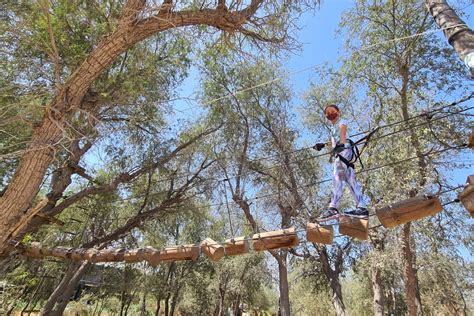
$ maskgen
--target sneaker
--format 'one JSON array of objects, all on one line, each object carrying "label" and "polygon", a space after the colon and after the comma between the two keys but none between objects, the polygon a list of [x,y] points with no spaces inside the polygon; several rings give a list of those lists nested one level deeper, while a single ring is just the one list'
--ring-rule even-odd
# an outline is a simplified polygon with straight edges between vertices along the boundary
[{"label": "sneaker", "polygon": [[346,212],[343,214],[348,215],[353,217],[364,218],[365,218],[369,216],[369,214],[367,208],[359,207],[358,206],[355,210]]},{"label": "sneaker", "polygon": [[340,214],[338,210],[336,208],[332,207],[329,208],[321,213],[319,218],[318,219],[319,222],[325,221],[329,221],[338,218]]}]

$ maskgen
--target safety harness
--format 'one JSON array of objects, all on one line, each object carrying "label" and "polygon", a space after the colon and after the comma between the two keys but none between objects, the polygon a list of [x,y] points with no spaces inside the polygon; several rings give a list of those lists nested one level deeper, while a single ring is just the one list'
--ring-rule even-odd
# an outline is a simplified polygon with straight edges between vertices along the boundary
[{"label": "safety harness", "polygon": [[[379,129],[379,125],[375,128],[366,135],[355,142],[350,139],[346,139],[350,144],[351,153],[352,153],[350,161],[338,153],[337,152],[334,156],[338,157],[346,166],[355,169],[355,167],[354,163],[358,160],[361,165],[362,169],[364,169],[364,166],[360,157],[363,151],[364,150],[373,134]],[[363,146],[360,150],[357,146],[362,144]],[[339,144],[338,146],[339,146],[343,144]]]}]

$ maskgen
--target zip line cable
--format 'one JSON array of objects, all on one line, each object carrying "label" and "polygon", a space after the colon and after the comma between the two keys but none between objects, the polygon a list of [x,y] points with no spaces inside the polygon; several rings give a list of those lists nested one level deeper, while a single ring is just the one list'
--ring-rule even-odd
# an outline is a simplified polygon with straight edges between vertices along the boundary
[{"label": "zip line cable", "polygon": [[[382,129],[387,127],[391,127],[399,124],[406,123],[414,119],[422,117],[427,117],[428,121],[416,125],[412,125],[404,129],[399,130],[373,138],[371,138],[371,142],[402,132],[409,130],[414,127],[418,127],[430,124],[431,122],[439,120],[474,109],[474,106],[462,109],[455,112],[450,112],[445,116],[434,118],[429,116],[430,114],[434,115],[446,108],[458,105],[471,99],[474,98],[474,93],[466,96],[459,100],[435,109],[430,110],[411,117],[406,120],[402,120],[379,126],[378,129]],[[179,179],[183,179],[193,175],[192,173],[179,173],[173,177],[169,177],[157,180],[156,183]],[[325,153],[313,155],[289,163],[293,164],[300,163],[311,159],[326,156],[331,154],[331,152],[325,152]],[[270,156],[262,157],[249,160],[247,163],[251,163],[257,161],[277,157],[279,155],[274,155]],[[236,177],[236,175],[230,175],[225,178],[213,179],[209,178],[209,181],[226,181]],[[291,153],[295,153],[306,150],[311,149],[312,146],[308,147],[303,147],[283,154]],[[270,170],[281,166],[281,164],[277,164],[273,165],[267,166],[260,171]],[[365,131],[348,136],[350,138],[364,134],[366,134],[371,131]],[[216,160],[222,160],[225,158],[219,158]],[[136,167],[131,170],[137,169]]]},{"label": "zip line cable", "polygon": [[[426,125],[430,124],[432,122],[441,120],[451,116],[465,112],[474,109],[474,106],[466,108],[444,115],[440,117],[430,118],[428,121],[406,127],[406,128],[391,132],[377,137],[371,138],[370,142],[371,142],[403,132],[407,131],[413,128],[417,128]],[[297,164],[309,160],[326,156],[331,155],[331,152],[326,152],[321,154],[311,155],[307,157],[290,161],[290,164]],[[184,179],[188,177],[194,175],[191,173],[182,173],[174,177],[170,177],[162,179],[158,179],[156,183],[166,182],[167,181],[179,179]],[[238,175],[234,174],[230,174],[223,178],[208,178],[207,181],[227,181],[230,179],[236,178]],[[273,169],[279,167],[281,167],[281,163],[272,165],[266,166],[259,171],[265,171]],[[417,115],[416,117],[422,117],[430,114],[431,113],[438,112],[442,109],[446,108],[447,106],[432,111]],[[294,150],[286,153],[295,153],[313,148],[312,147],[305,147]],[[406,121],[398,121],[398,122],[380,126],[379,129],[403,123]],[[474,92],[468,98],[464,98],[462,102],[464,102],[474,97]],[[358,134],[350,135],[349,138],[363,134],[358,132]],[[247,162],[247,164],[255,161],[258,159],[254,159]],[[269,157],[257,158],[260,160],[266,159]],[[360,144],[366,144],[364,142]],[[452,104],[448,106],[453,106]],[[218,160],[225,159],[223,158]],[[458,103],[454,104],[457,105]]]},{"label": "zip line cable", "polygon": [[[452,150],[461,150],[466,148],[466,144],[462,144],[458,146],[451,148],[447,148],[435,151],[430,151],[426,153],[419,156],[415,156],[404,159],[399,160],[381,165],[362,170],[355,173],[358,174],[373,171],[396,165],[402,163],[428,156],[434,155]],[[308,183],[298,186],[294,189],[302,189],[320,184],[326,183],[334,180],[331,178],[327,178],[325,179]],[[220,203],[214,203],[207,205],[193,207],[193,209],[217,208],[221,207],[226,206],[226,203],[222,202]],[[252,201],[256,201],[263,198],[274,196],[280,193],[269,193],[265,194],[259,195],[252,197],[246,199],[247,202]],[[165,208],[167,209],[174,209],[182,207],[181,205],[175,205]],[[153,193],[151,196],[161,194],[168,193],[168,191]],[[228,201],[227,204],[231,204],[238,205],[235,201]],[[122,219],[129,219],[129,217],[125,217],[127,218]],[[122,199],[118,201],[122,201]]]}]

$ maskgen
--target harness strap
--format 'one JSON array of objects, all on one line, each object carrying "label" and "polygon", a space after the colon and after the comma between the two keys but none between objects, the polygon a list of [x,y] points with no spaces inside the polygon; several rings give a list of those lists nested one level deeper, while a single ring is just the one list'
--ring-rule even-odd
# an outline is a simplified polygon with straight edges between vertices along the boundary
[{"label": "harness strap", "polygon": [[[345,164],[346,164],[346,166],[351,168],[354,169],[355,169],[355,168],[354,164],[349,161],[341,155],[339,154],[337,154],[337,156],[340,160],[341,161]],[[352,154],[354,154],[353,152]]]},{"label": "harness strap", "polygon": [[[360,157],[363,151],[364,150],[373,134],[381,127],[378,126],[375,128],[369,133],[355,142],[351,141],[353,140],[348,139],[351,145],[351,150],[352,156],[350,160],[348,160],[341,155],[337,153],[337,157],[348,167],[355,169],[354,163],[358,160],[361,165],[362,169],[364,169],[364,166]],[[365,141],[361,150],[359,152],[359,148],[357,146],[357,145],[363,143],[361,142]]]}]

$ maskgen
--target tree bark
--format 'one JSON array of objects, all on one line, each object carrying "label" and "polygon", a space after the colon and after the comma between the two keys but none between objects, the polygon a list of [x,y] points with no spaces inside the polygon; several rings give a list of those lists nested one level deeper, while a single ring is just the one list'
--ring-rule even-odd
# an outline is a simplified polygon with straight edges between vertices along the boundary
[{"label": "tree bark", "polygon": [[145,287],[141,302],[141,306],[140,313],[141,316],[145,316],[146,314],[146,301],[147,291]]},{"label": "tree bark", "polygon": [[384,241],[385,236],[379,236],[377,230],[371,237],[370,239],[374,249],[371,265],[371,276],[373,296],[373,308],[375,316],[383,316],[385,308],[385,296],[383,283],[381,275],[381,270],[378,264],[378,254],[384,251],[385,242]]},{"label": "tree bark", "polygon": [[8,306],[6,315],[8,316],[13,314],[13,312],[18,303],[22,300],[20,299],[29,293],[30,289],[29,287],[25,285],[22,289],[20,293],[12,303]]},{"label": "tree bark", "polygon": [[280,311],[282,316],[289,316],[290,314],[289,288],[288,281],[287,258],[287,251],[281,251],[281,253],[276,257],[278,265],[279,277],[279,285],[280,299],[279,303]]},{"label": "tree bark", "polygon": [[[27,303],[22,310],[21,313],[22,314],[27,310],[31,303],[35,301],[37,293],[38,293],[46,277],[47,271],[49,270],[45,270],[43,273],[41,278],[40,281],[36,287],[35,291],[33,292],[31,297]],[[35,308],[36,303],[29,309],[31,310]]]},{"label": "tree bark", "polygon": [[156,303],[155,316],[159,316],[160,314],[160,310],[161,306],[160,305],[161,301],[161,297],[159,295],[156,299]]},{"label": "tree bark", "polygon": [[171,294],[169,293],[168,293],[165,299],[165,316],[170,316],[169,310],[170,312],[170,306],[169,302]]},{"label": "tree bark", "polygon": [[330,284],[331,296],[331,300],[336,311],[336,315],[341,316],[346,316],[346,310],[345,305],[343,301],[342,289],[339,277],[340,272],[338,268],[333,269],[331,268],[326,248],[323,246],[317,246],[318,251],[319,255],[319,259],[322,265],[323,270]]},{"label": "tree bark", "polygon": [[130,297],[127,302],[125,310],[125,315],[128,315],[128,311],[133,300],[136,294],[137,290],[138,289],[135,289]]},{"label": "tree bark", "polygon": [[420,294],[419,295],[419,290],[415,258],[415,255],[411,248],[410,238],[411,232],[411,223],[406,223],[403,228],[403,235],[402,248],[404,256],[405,262],[404,272],[408,313],[409,316],[421,315],[423,314]]},{"label": "tree bark", "polygon": [[225,309],[224,311],[225,305],[225,296],[227,288],[228,281],[229,279],[229,275],[227,274],[223,275],[224,279],[223,281],[222,279],[219,285],[219,302],[217,311],[216,315],[220,316],[224,315]]},{"label": "tree bark", "polygon": [[[415,252],[412,248],[410,243],[411,235],[411,223],[406,223],[403,228],[402,245],[402,250],[404,257],[405,265],[404,270],[406,298],[409,315],[423,315],[422,306],[416,267]],[[418,183],[418,187],[413,189],[408,193],[411,198],[418,194],[420,188],[425,186],[427,179],[427,170],[428,164],[425,157],[422,153],[422,147],[415,131],[411,126],[410,131],[410,140],[418,158],[417,161],[419,174]],[[402,81],[402,86],[399,94],[401,98],[401,107],[404,120],[410,127],[408,105],[408,87],[410,79],[410,58],[406,57],[403,61],[399,60],[399,71]]]},{"label": "tree bark", "polygon": [[120,316],[123,316],[124,315],[124,311],[126,302],[126,292],[124,288],[121,293],[121,303],[120,312]]},{"label": "tree bark", "polygon": [[384,297],[383,286],[381,278],[381,272],[379,267],[375,264],[373,264],[372,267],[372,271],[371,275],[372,279],[373,299],[374,316],[383,316],[384,314],[384,305],[385,307]]},{"label": "tree bark", "polygon": [[60,283],[56,288],[54,292],[51,294],[41,312],[40,315],[51,316],[59,315],[63,315],[64,310],[69,302],[71,296],[74,290],[77,286],[86,270],[91,264],[87,262],[83,262],[82,264],[71,263],[66,273],[62,279]]},{"label": "tree bark", "polygon": [[449,5],[446,0],[425,0],[426,7],[432,16],[437,25],[442,29],[449,43],[455,49],[459,56],[470,70],[472,79],[474,79],[474,33]]}]

